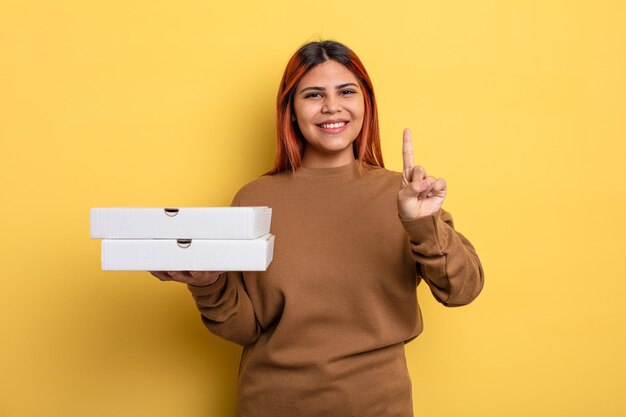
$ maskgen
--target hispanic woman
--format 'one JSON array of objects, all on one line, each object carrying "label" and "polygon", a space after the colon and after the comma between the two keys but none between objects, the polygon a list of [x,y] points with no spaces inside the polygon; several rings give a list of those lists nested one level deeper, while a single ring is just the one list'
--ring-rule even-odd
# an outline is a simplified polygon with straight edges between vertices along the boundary
[{"label": "hispanic woman", "polygon": [[455,229],[451,215],[441,208],[448,192],[445,180],[428,174],[424,167],[415,164],[410,130],[403,132],[403,173],[385,170],[381,151],[376,101],[373,86],[363,64],[352,50],[335,40],[306,43],[290,58],[279,86],[277,98],[277,149],[274,170],[244,186],[234,197],[233,206],[268,206],[272,208],[272,233],[276,235],[273,261],[265,272],[153,272],[159,279],[186,282],[207,328],[215,334],[243,346],[239,372],[236,411],[238,417],[408,417],[413,415],[410,379],[403,346],[422,332],[422,319],[416,293],[417,285],[424,281],[436,299],[445,306],[463,306],[474,300],[483,288],[483,270],[472,244]]}]

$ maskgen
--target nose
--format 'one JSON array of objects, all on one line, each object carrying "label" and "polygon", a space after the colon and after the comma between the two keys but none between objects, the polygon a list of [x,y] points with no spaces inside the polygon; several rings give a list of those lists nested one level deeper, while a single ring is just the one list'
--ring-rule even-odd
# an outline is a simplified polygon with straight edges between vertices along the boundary
[{"label": "nose", "polygon": [[342,108],[336,97],[331,96],[327,96],[325,100],[322,107],[322,113],[330,113],[330,114],[338,112],[342,110]]}]

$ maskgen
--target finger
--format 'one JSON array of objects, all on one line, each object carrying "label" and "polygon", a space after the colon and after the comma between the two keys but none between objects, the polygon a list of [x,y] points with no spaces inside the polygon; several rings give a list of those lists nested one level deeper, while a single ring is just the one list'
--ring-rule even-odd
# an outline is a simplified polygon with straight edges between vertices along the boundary
[{"label": "finger", "polygon": [[185,283],[188,281],[189,277],[189,273],[184,271],[168,271],[169,276],[170,274],[171,279],[176,281]]},{"label": "finger", "polygon": [[413,167],[410,178],[412,182],[419,182],[426,178],[427,174],[424,168],[423,167],[418,165],[419,166]]},{"label": "finger", "polygon": [[428,185],[426,179],[421,181],[408,183],[405,187],[400,190],[398,195],[401,200],[406,201],[411,199],[415,199],[421,192],[425,190]]},{"label": "finger", "polygon": [[410,171],[413,167],[414,163],[414,156],[412,138],[412,134],[410,128],[405,128],[403,134],[403,171],[406,178],[410,178]]},{"label": "finger", "polygon": [[447,187],[447,185],[444,178],[440,178],[436,180],[436,182],[432,188],[430,194],[435,195],[440,195],[441,193],[446,191]]},{"label": "finger", "polygon": [[193,270],[195,271],[187,271],[192,277],[203,276],[201,275],[208,274],[215,274],[219,275],[224,273],[226,271],[199,271]]},{"label": "finger", "polygon": [[149,273],[158,279],[162,281],[171,281],[172,279],[170,275],[167,272],[163,271],[148,271]]},{"label": "finger", "polygon": [[190,271],[191,276],[189,284],[199,286],[210,285],[216,282],[225,271]]},{"label": "finger", "polygon": [[423,199],[428,197],[431,193],[434,186],[436,182],[436,178],[430,176],[425,178],[422,182],[424,184],[423,189],[419,194],[417,197],[419,199]]}]

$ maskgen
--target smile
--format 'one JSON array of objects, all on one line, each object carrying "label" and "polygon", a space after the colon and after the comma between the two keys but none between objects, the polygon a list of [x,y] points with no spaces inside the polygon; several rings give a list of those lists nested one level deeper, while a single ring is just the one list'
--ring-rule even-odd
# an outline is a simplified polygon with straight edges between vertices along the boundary
[{"label": "smile", "polygon": [[335,123],[325,123],[318,125],[324,129],[336,129],[344,126],[348,123],[346,122],[339,122]]}]

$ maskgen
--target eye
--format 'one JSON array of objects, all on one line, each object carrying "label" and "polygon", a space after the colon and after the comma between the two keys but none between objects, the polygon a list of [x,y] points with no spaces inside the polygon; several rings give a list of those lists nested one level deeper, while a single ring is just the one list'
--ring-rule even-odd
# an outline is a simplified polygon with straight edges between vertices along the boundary
[{"label": "eye", "polygon": [[356,91],[352,89],[344,89],[340,91],[340,95],[349,95],[356,94]]},{"label": "eye", "polygon": [[317,92],[311,92],[306,94],[305,94],[304,98],[306,99],[311,98],[317,98],[321,97],[321,94]]}]

